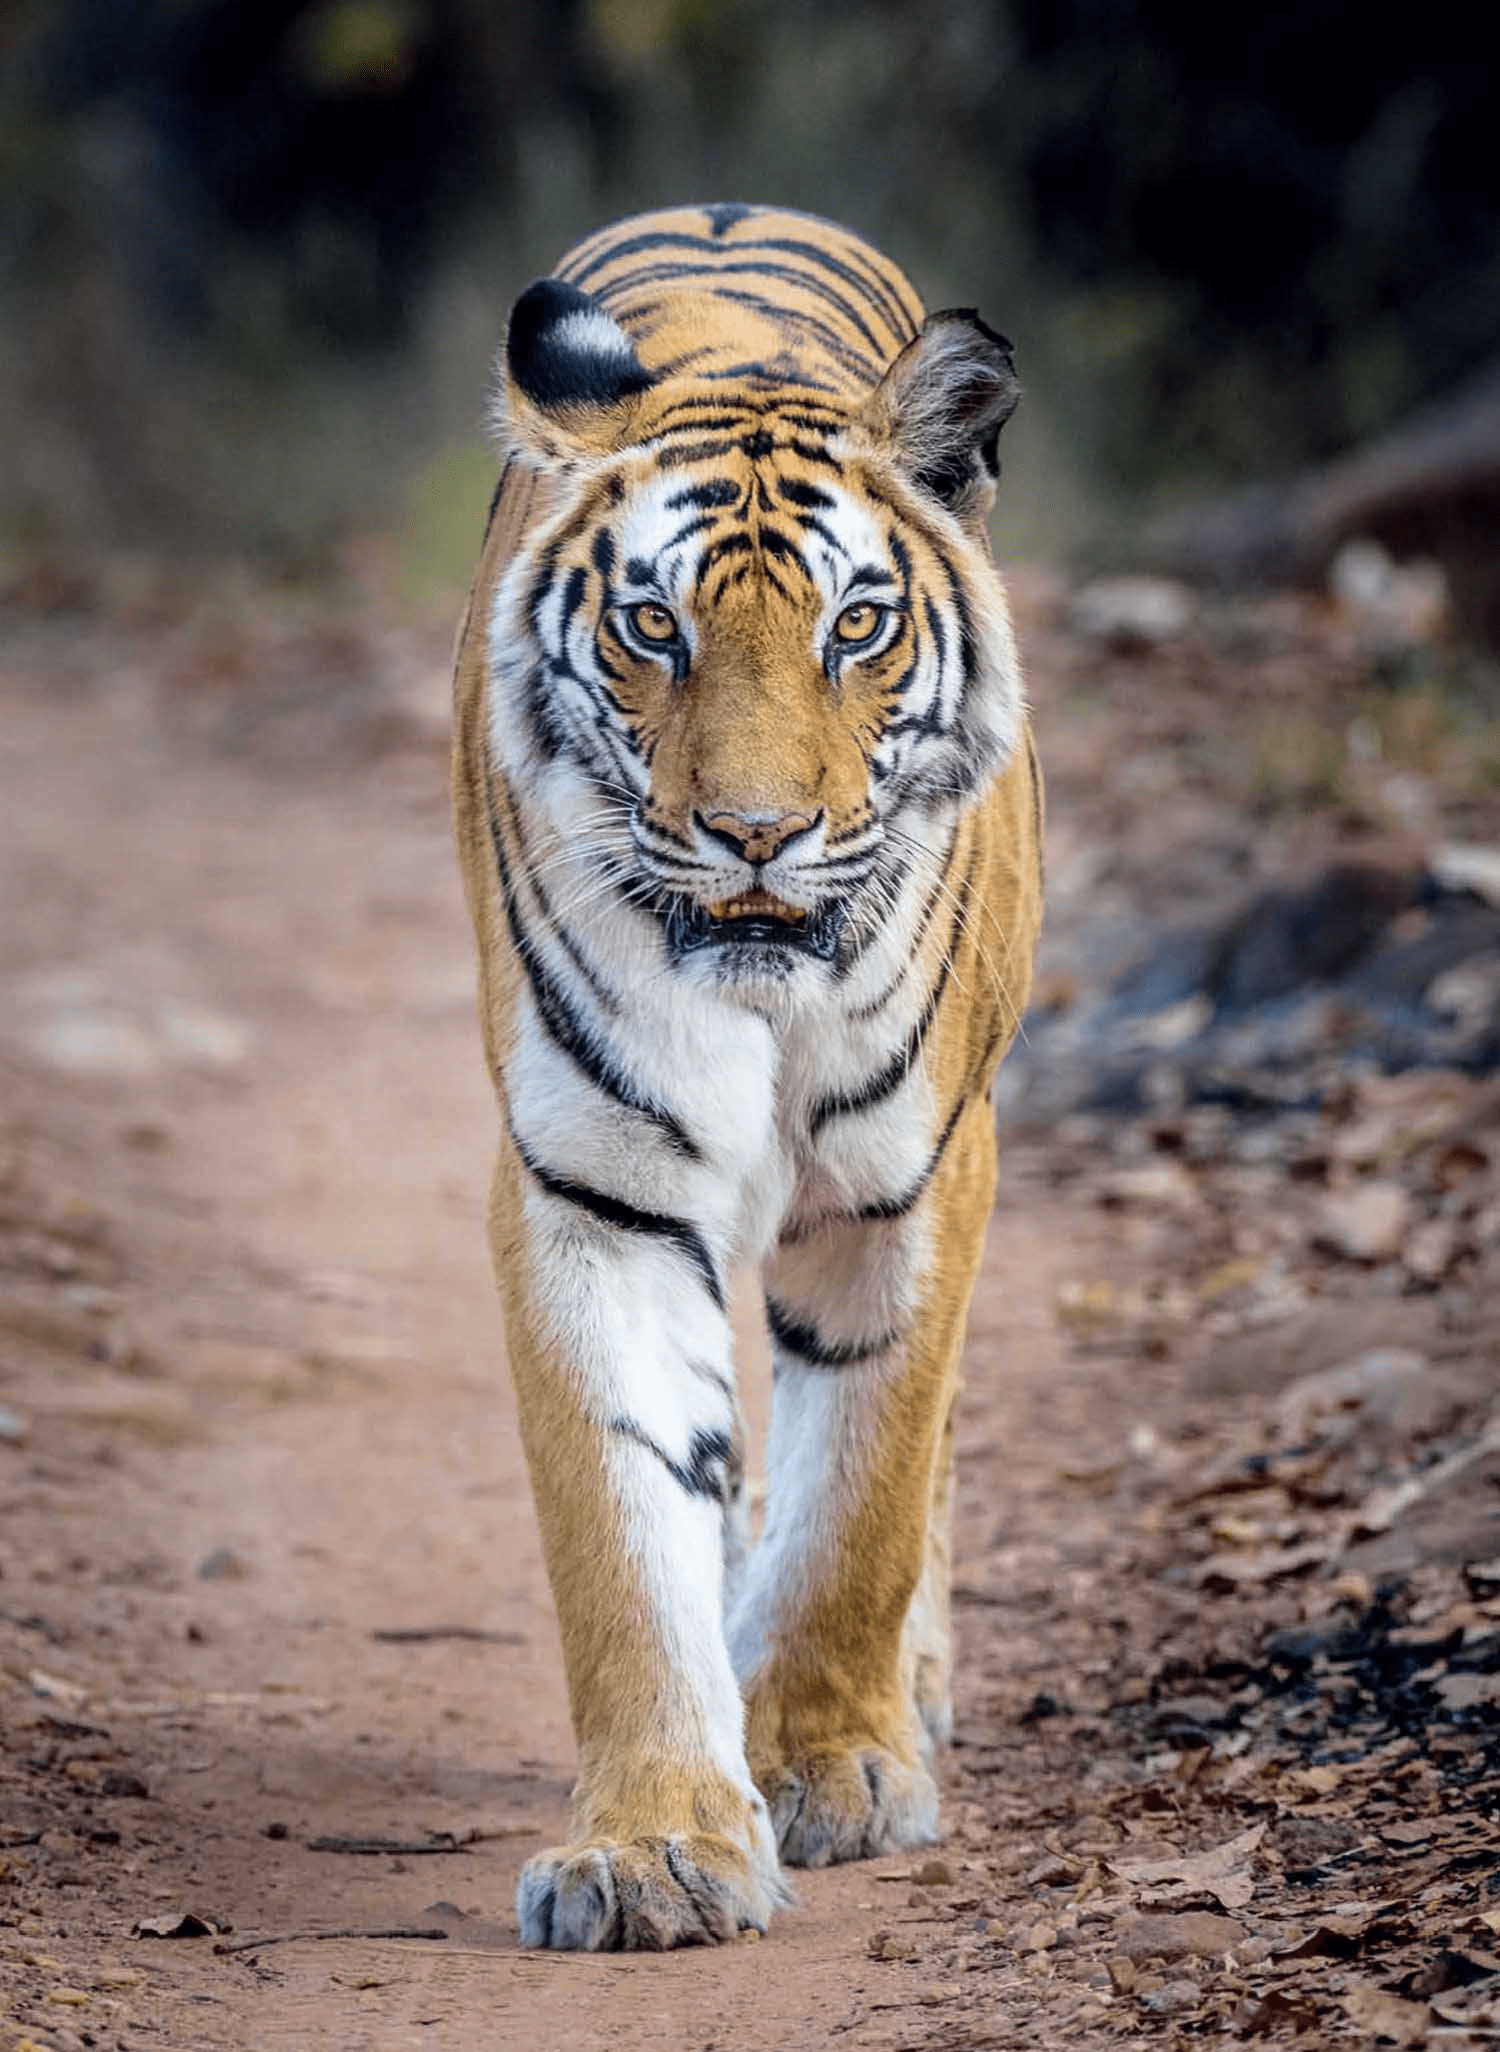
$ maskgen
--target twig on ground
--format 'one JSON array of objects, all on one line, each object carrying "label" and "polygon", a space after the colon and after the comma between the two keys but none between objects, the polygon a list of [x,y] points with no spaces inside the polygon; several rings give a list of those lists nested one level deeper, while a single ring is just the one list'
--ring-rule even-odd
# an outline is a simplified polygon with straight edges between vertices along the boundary
[{"label": "twig on ground", "polygon": [[356,1855],[385,1854],[427,1855],[459,1853],[478,1843],[533,1835],[538,1827],[517,1823],[486,1827],[470,1827],[458,1832],[437,1832],[417,1840],[356,1836],[322,1836],[307,1842],[307,1850]]},{"label": "twig on ground", "polygon": [[489,1644],[518,1645],[525,1643],[523,1635],[515,1631],[487,1629],[457,1624],[420,1627],[374,1629],[369,1636],[377,1642],[397,1644],[413,1644],[444,1640],[458,1640]]},{"label": "twig on ground", "polygon": [[288,1942],[337,1940],[411,1940],[444,1941],[449,1935],[445,1927],[341,1928],[326,1930],[302,1930],[255,1938],[216,1943],[213,1948],[215,1954],[230,1955],[255,1951]]}]

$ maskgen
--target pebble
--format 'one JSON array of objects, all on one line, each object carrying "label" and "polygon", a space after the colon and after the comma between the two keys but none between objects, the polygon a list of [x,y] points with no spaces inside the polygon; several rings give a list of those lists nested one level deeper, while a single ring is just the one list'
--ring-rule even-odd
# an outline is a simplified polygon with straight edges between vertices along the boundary
[{"label": "pebble", "polygon": [[935,1858],[927,1861],[913,1871],[910,1877],[913,1883],[925,1887],[950,1887],[957,1884],[958,1876],[953,1867],[945,1860]]},{"label": "pebble", "polygon": [[1202,1999],[1202,1990],[1197,1983],[1187,1980],[1168,1982],[1162,1987],[1141,1994],[1139,1998],[1142,2007],[1158,2014],[1176,2013],[1198,2005]]},{"label": "pebble", "polygon": [[0,1444],[24,1445],[30,1434],[30,1421],[18,1413],[0,1406]]},{"label": "pebble", "polygon": [[1155,1957],[1168,1961],[1188,1957],[1216,1958],[1245,1940],[1245,1928],[1233,1918],[1204,1911],[1141,1916],[1124,1927],[1118,1938],[1121,1953],[1130,1960],[1137,1961]]},{"label": "pebble", "polygon": [[100,1785],[101,1796],[144,1800],[149,1799],[150,1791],[146,1782],[136,1775],[125,1771],[115,1770],[105,1774]]},{"label": "pebble", "polygon": [[1411,1205],[1407,1192],[1397,1183],[1376,1179],[1331,1194],[1324,1199],[1318,1239],[1348,1259],[1372,1264],[1398,1255],[1408,1222]]},{"label": "pebble", "polygon": [[248,1570],[244,1561],[228,1547],[219,1547],[212,1550],[199,1562],[196,1572],[201,1580],[241,1580],[246,1578]]}]

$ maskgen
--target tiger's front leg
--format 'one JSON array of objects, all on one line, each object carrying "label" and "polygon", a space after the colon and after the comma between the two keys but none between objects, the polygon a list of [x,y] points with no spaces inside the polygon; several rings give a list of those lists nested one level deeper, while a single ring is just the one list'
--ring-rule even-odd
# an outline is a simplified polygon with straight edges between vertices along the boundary
[{"label": "tiger's front leg", "polygon": [[723,1525],[739,1447],[722,1270],[706,1236],[688,1220],[635,1210],[561,1174],[512,1137],[503,1147],[492,1190],[491,1229],[521,1423],[561,1635],[579,1762],[571,1843],[529,1860],[517,1891],[522,1944],[571,1949],[653,1949],[732,1938],[741,1928],[765,1929],[771,1910],[785,1899],[766,1805],[751,1779],[744,1752],[742,1703],[721,1626]]},{"label": "tiger's front leg", "polygon": [[788,1863],[816,1866],[933,1842],[939,1816],[932,1741],[947,1734],[949,1426],[963,1332],[994,1189],[995,1149],[989,1103],[981,1090],[959,1123],[922,1201],[901,1217],[837,1220],[780,1247],[768,1270],[768,1307],[775,1357],[765,1530],[730,1621],[730,1643],[747,1697],[747,1740],[752,1772],[768,1800],[781,1855]]}]

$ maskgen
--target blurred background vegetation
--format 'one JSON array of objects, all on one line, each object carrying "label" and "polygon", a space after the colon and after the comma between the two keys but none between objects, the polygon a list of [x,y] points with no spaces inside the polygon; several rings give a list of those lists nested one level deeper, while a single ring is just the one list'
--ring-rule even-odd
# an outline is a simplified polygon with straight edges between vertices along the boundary
[{"label": "blurred background vegetation", "polygon": [[493,466],[479,426],[490,365],[512,297],[580,234],[614,215],[680,199],[753,198],[830,214],[866,232],[904,265],[930,304],[974,303],[1017,339],[1028,401],[1007,441],[1021,490],[1003,496],[999,539],[1010,555],[1129,558],[1131,538],[1155,512],[1238,483],[1278,477],[1366,442],[1500,358],[1500,165],[1486,17],[1463,0],[1429,0],[1390,32],[1353,0],[1272,0],[1257,9],[1208,8],[1188,0],[440,0],[9,0],[0,17],[0,537],[8,559],[110,552],[227,554],[294,577],[325,575],[354,534],[394,532],[411,588],[443,590],[466,578]]}]

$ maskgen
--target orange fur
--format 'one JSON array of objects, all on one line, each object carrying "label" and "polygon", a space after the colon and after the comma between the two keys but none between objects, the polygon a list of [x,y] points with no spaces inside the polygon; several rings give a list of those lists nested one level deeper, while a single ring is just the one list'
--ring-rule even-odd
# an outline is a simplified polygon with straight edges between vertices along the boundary
[{"label": "orange fur", "polygon": [[[988,1085],[1025,1007],[1040,906],[1040,779],[1024,723],[1006,762],[959,818],[941,900],[920,946],[919,974],[947,977],[920,1056],[930,1095],[932,1143],[951,1132],[920,1201],[899,1228],[927,1248],[910,1316],[856,1465],[842,1479],[835,1544],[802,1602],[781,1620],[747,1695],[748,1761],[773,1810],[790,1787],[806,1816],[821,1815],[833,1848],[863,1844],[872,1798],[863,1762],[873,1755],[896,1783],[923,1776],[923,1731],[941,1731],[946,1716],[951,1418],[964,1325],[993,1196],[996,1163]],[[834,226],[778,213],[750,215],[708,241],[700,209],[680,209],[607,231],[581,244],[558,269],[605,304],[658,382],[612,406],[547,411],[513,388],[504,395],[508,462],[458,643],[455,685],[454,793],[458,849],[480,960],[480,1010],[488,1061],[499,1087],[514,1040],[522,970],[502,902],[496,858],[524,862],[523,804],[493,763],[486,728],[490,667],[487,625],[506,571],[545,529],[577,561],[608,512],[611,476],[650,472],[652,434],[729,388],[712,374],[750,360],[767,368],[762,392],[775,402],[778,377],[817,379],[805,402],[789,382],[780,399],[836,421],[851,483],[902,519],[918,580],[938,580],[945,552],[965,548],[964,574],[983,619],[1003,622],[1004,598],[982,530],[982,490],[957,508],[963,541],[933,517],[897,460],[903,437],[929,432],[904,401],[908,372],[878,385],[880,371],[919,348],[890,331],[921,322],[917,298],[889,261]],[[572,1849],[557,1857],[560,1888],[581,1887],[607,1856],[620,1900],[640,1906],[615,1943],[673,1943],[699,1935],[663,1863],[662,1841],[681,1840],[709,1890],[743,1885],[755,1825],[744,1794],[699,1750],[662,1742],[662,1702],[672,1694],[639,1571],[610,1510],[603,1435],[537,1305],[531,1262],[525,1167],[508,1138],[497,1161],[489,1224],[521,1421],[559,1622],[580,1762]],[[652,662],[620,660],[619,702],[651,760],[651,814],[685,832],[695,812],[827,814],[832,829],[857,828],[870,814],[868,747],[889,711],[893,663],[875,660],[832,692],[810,653],[809,596],[752,578],[725,588],[703,621],[691,676],[678,685]],[[792,1220],[767,1266],[773,1296],[836,1269],[874,1281],[897,1228],[836,1217],[813,1203],[803,1224]],[[829,273],[800,264],[771,307],[717,296],[742,244],[796,237],[862,281],[856,320],[822,296]],[[706,277],[661,285],[630,253],[632,234],[701,239]],[[819,465],[787,446],[775,474],[815,488]],[[757,459],[730,448],[720,469],[748,490]],[[968,915],[954,916],[950,895],[964,884]]]}]

